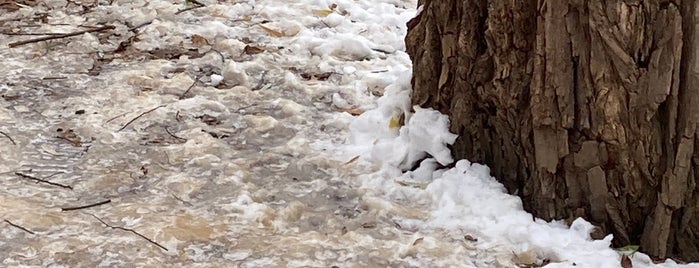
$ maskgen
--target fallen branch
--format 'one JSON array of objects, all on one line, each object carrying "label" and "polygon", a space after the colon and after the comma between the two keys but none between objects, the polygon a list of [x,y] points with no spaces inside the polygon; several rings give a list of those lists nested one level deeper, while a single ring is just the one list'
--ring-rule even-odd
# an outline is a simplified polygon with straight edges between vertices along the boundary
[{"label": "fallen branch", "polygon": [[109,199],[96,203],[80,206],[75,207],[71,207],[61,208],[62,211],[70,211],[84,209],[98,206],[110,203],[111,201],[112,200]]},{"label": "fallen branch", "polygon": [[0,131],[0,135],[1,134],[10,140],[10,141],[13,145],[17,145],[13,138],[4,132]]},{"label": "fallen branch", "polygon": [[27,44],[51,40],[58,39],[75,36],[80,35],[86,33],[95,32],[113,29],[116,27],[108,24],[108,26],[104,26],[92,29],[91,29],[58,35],[53,35],[45,37],[38,38],[21,41],[15,42],[7,45],[11,48]]},{"label": "fallen branch", "polygon": [[19,172],[15,172],[15,175],[19,176],[26,179],[33,180],[37,182],[43,183],[59,187],[68,189],[73,190],[72,186],[62,184],[35,177],[30,175],[21,173]]},{"label": "fallen branch", "polygon": [[5,222],[10,225],[14,227],[24,231],[30,234],[34,235],[35,233],[31,231],[26,228],[19,225],[13,223],[6,219],[4,219],[4,223]]},{"label": "fallen branch", "polygon": [[130,232],[144,239],[152,244],[157,246],[165,251],[168,251],[168,249],[151,239],[139,233],[132,229],[123,227],[115,226],[113,226],[107,223],[100,218],[92,214],[88,213],[85,213],[93,217],[106,226],[113,229],[117,229],[125,231]]},{"label": "fallen branch", "polygon": [[127,127],[132,123],[138,119],[146,114],[150,113],[158,109],[167,106],[165,105],[161,105],[147,111],[140,114],[128,122],[123,126],[119,129],[118,128],[117,132],[121,131]]}]

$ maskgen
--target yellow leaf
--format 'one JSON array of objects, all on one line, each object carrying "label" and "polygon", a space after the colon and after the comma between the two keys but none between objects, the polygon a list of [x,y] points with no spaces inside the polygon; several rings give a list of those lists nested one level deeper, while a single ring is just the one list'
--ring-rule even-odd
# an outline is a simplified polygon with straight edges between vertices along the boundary
[{"label": "yellow leaf", "polygon": [[389,128],[400,128],[402,125],[402,116],[392,116],[390,119],[389,124]]},{"label": "yellow leaf", "polygon": [[328,16],[328,15],[333,13],[334,12],[333,10],[325,9],[320,9],[318,10],[313,10],[313,12],[315,15],[322,16]]},{"label": "yellow leaf", "polygon": [[285,35],[282,32],[272,29],[260,24],[257,25],[259,26],[269,34],[276,37],[282,37]]}]

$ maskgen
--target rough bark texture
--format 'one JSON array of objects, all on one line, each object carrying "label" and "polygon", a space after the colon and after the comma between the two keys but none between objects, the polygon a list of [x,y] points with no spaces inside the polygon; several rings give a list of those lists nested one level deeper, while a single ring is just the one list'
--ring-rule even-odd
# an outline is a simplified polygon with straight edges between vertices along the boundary
[{"label": "rough bark texture", "polygon": [[615,236],[615,245],[640,244],[644,252],[658,258],[678,257],[684,260],[699,261],[699,193],[696,186],[699,176],[699,144],[696,140],[699,115],[699,0],[555,0],[420,0],[424,10],[408,24],[407,49],[414,62],[412,103],[425,107],[432,107],[451,116],[451,130],[460,136],[453,148],[456,159],[464,158],[489,164],[492,172],[510,191],[521,195],[527,210],[544,219],[567,219],[582,216]]}]

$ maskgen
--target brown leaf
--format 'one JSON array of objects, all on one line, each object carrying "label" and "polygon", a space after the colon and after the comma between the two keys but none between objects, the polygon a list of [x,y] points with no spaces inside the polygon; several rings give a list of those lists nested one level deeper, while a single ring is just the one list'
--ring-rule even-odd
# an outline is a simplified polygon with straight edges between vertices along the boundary
[{"label": "brown leaf", "polygon": [[300,76],[305,79],[308,80],[315,80],[324,81],[328,79],[334,72],[325,72],[323,73],[301,73]]},{"label": "brown leaf", "polygon": [[364,110],[363,110],[359,108],[353,108],[351,109],[345,109],[344,112],[346,112],[354,116],[356,116],[360,115],[364,113]]},{"label": "brown leaf", "polygon": [[62,128],[58,128],[56,131],[59,133],[58,138],[61,139],[65,140],[69,142],[75,147],[79,147],[83,144],[81,139],[72,129],[64,130]]},{"label": "brown leaf", "polygon": [[221,121],[217,118],[213,116],[207,115],[209,114],[205,114],[200,116],[194,117],[200,120],[208,125],[217,125],[221,124]]},{"label": "brown leaf", "polygon": [[204,37],[200,35],[194,34],[193,36],[192,34],[191,40],[194,45],[199,46],[209,45],[209,44],[208,40]]},{"label": "brown leaf", "polygon": [[250,45],[246,45],[246,46],[244,49],[244,53],[250,55],[258,54],[263,52],[266,50],[263,48],[259,47]]},{"label": "brown leaf", "polygon": [[272,29],[265,26],[261,24],[258,24],[258,26],[264,30],[269,34],[276,37],[283,37],[284,35],[283,33],[277,30]]},{"label": "brown leaf", "polygon": [[421,238],[418,238],[414,241],[412,245],[415,246],[421,243],[424,239],[424,237],[419,237]]},{"label": "brown leaf", "polygon": [[464,239],[471,242],[477,242],[478,240],[478,239],[472,236],[467,234],[467,235],[464,236]]},{"label": "brown leaf", "polygon": [[626,268],[632,268],[633,266],[633,264],[631,260],[628,256],[624,254],[621,258],[621,267]]}]

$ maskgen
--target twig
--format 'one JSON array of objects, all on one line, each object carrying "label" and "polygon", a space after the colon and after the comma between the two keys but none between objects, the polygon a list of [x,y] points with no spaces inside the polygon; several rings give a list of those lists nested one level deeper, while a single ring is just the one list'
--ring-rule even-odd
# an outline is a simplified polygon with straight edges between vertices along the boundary
[{"label": "twig", "polygon": [[112,118],[111,118],[105,122],[105,124],[110,122],[114,120],[127,114],[129,112],[125,112],[123,113],[118,115]]},{"label": "twig", "polygon": [[132,123],[141,117],[160,108],[167,106],[165,105],[161,105],[147,111],[140,114],[128,122],[123,126],[119,129],[116,131],[118,132],[124,129],[130,125]]},{"label": "twig", "polygon": [[207,6],[206,5],[196,0],[187,0],[187,1],[192,3],[196,5],[188,8],[187,8],[179,10],[175,13],[176,15],[191,10],[203,7]]},{"label": "twig", "polygon": [[107,223],[100,218],[92,214],[88,213],[85,213],[93,217],[103,224],[110,228],[115,229],[117,229],[125,231],[130,232],[144,239],[152,244],[157,246],[165,251],[168,251],[168,249],[151,239],[139,233],[132,229],[123,227],[115,226],[113,226]]},{"label": "twig", "polygon": [[136,30],[142,27],[152,24],[153,20],[150,21],[146,22],[145,22],[136,26],[129,28],[129,31],[134,32],[134,30]]},{"label": "twig", "polygon": [[254,103],[252,104],[238,108],[235,112],[237,113],[248,108],[249,108],[259,105],[256,103]]},{"label": "twig", "polygon": [[84,209],[98,206],[110,203],[112,199],[109,199],[96,203],[80,206],[74,207],[69,207],[61,208],[62,211],[70,211]]},{"label": "twig", "polygon": [[62,184],[35,177],[30,175],[24,174],[19,172],[15,172],[15,175],[19,176],[26,179],[33,180],[39,182],[44,183],[55,186],[68,189],[73,190],[72,186]]},{"label": "twig", "polygon": [[11,48],[27,44],[56,39],[58,39],[75,36],[80,35],[85,33],[101,31],[113,29],[116,27],[108,24],[108,26],[104,26],[92,29],[85,30],[59,35],[55,35],[44,37],[20,41],[8,44],[9,47]]},{"label": "twig", "polygon": [[35,233],[34,232],[29,230],[26,228],[19,225],[13,223],[6,219],[4,219],[4,223],[5,222],[10,225],[14,227],[24,231],[30,234],[35,235]]},{"label": "twig", "polygon": [[182,93],[179,97],[180,100],[184,99],[187,93],[199,82],[200,78],[200,76],[196,76],[195,81],[190,85],[186,91]]},{"label": "twig", "polygon": [[167,126],[164,127],[164,128],[167,133],[171,136],[179,140],[183,141],[187,141],[187,139],[180,137],[174,134],[169,130]]},{"label": "twig", "polygon": [[190,204],[192,203],[186,201],[174,194],[171,194],[175,199],[180,201],[185,204],[189,206],[193,206],[193,204]]},{"label": "twig", "polygon": [[205,6],[194,6],[192,7],[191,7],[179,10],[175,13],[177,15],[190,10],[197,9]]},{"label": "twig", "polygon": [[196,0],[187,0],[190,2],[203,7],[203,6],[207,6],[206,5]]},{"label": "twig", "polygon": [[6,35],[17,36],[29,36],[46,35],[50,35],[48,36],[55,35],[64,35],[67,33],[20,33],[4,32],[0,32],[0,34]]},{"label": "twig", "polygon": [[261,75],[260,79],[255,87],[250,90],[253,91],[254,91],[262,89],[265,81],[264,80],[267,73],[267,71],[263,71]]},{"label": "twig", "polygon": [[17,145],[16,143],[11,136],[10,136],[4,132],[0,131],[0,135],[1,134],[10,140],[10,141],[13,145]]}]

